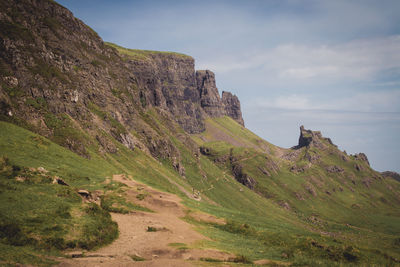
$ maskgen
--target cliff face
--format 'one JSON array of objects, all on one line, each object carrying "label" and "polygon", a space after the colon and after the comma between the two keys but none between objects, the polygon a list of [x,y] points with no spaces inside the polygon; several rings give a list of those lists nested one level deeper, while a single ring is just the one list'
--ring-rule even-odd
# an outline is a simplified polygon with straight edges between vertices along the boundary
[{"label": "cliff face", "polygon": [[150,106],[158,107],[171,113],[177,122],[189,133],[198,133],[204,131],[204,112],[199,104],[200,98],[196,87],[196,83],[194,67],[194,59],[188,56],[158,53],[153,53],[142,59],[135,59],[129,57],[126,65],[130,72],[134,75],[139,91],[141,104],[143,108]]},{"label": "cliff face", "polygon": [[[136,51],[134,55],[121,53],[120,47],[105,44],[97,34],[73,15],[70,11],[52,1],[42,0],[0,1],[0,119],[12,122],[51,138],[58,143],[82,155],[88,155],[85,147],[92,144],[74,130],[79,128],[94,135],[105,151],[116,151],[104,135],[110,135],[129,148],[137,146],[150,151],[153,155],[179,158],[169,141],[164,141],[161,131],[154,130],[143,115],[153,108],[168,120],[175,121],[188,133],[199,133],[205,130],[204,119],[208,117],[230,116],[242,124],[239,101],[222,101],[215,85],[214,74],[210,71],[195,71],[193,58],[177,53],[146,51]],[[135,137],[131,134],[131,130],[138,133]],[[101,122],[95,118],[100,116]]]},{"label": "cliff face", "polygon": [[218,117],[226,115],[224,111],[220,96],[218,90],[216,86],[215,77],[214,73],[208,70],[200,70],[196,72],[197,89],[199,93],[201,101],[200,102],[203,109],[209,116],[214,117]]},{"label": "cliff face", "polygon": [[135,76],[140,92],[140,98],[143,107],[150,106],[159,107],[171,113],[179,124],[189,133],[199,133],[204,131],[204,120],[207,116],[216,117],[229,116],[244,126],[240,107],[240,103],[237,97],[228,92],[224,92],[221,99],[216,85],[214,72],[207,70],[199,70],[195,71],[194,64],[194,59],[188,56],[182,55],[163,53],[150,53],[143,59],[133,58],[126,54],[128,70]]},{"label": "cliff face", "polygon": [[244,122],[242,116],[239,99],[234,95],[229,92],[222,91],[222,100],[220,97],[218,90],[216,86],[215,77],[214,73],[208,70],[198,70],[196,74],[197,87],[200,95],[201,102],[201,106],[208,115],[212,117],[220,117],[225,115],[231,117],[240,124],[244,127]]},{"label": "cliff face", "polygon": [[236,95],[232,95],[232,93],[223,91],[222,94],[222,102],[224,106],[226,115],[232,118],[237,121],[237,122],[243,126],[244,126],[244,121],[242,117],[240,102],[237,96]]}]

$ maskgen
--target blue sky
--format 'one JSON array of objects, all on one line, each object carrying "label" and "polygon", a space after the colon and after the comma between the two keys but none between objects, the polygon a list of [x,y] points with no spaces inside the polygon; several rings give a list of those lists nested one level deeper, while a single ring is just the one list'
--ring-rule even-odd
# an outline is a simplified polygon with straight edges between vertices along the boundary
[{"label": "blue sky", "polygon": [[282,147],[290,147],[297,144],[300,124],[314,130],[321,130],[323,135],[331,138],[341,149],[351,153],[364,152],[369,157],[372,167],[380,171],[387,170],[400,170],[400,1],[396,0],[348,0],[344,1],[304,0],[191,1],[187,1],[61,0],[59,2],[99,33],[103,39],[130,48],[183,52],[196,59],[196,69],[209,69],[215,72],[218,89],[234,92],[240,98],[245,122],[248,128],[267,140]]}]

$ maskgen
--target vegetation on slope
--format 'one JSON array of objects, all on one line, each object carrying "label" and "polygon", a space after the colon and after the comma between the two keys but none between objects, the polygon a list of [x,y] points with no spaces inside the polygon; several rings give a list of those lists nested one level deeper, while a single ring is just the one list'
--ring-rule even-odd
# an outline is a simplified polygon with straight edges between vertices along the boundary
[{"label": "vegetation on slope", "polygon": [[[351,201],[343,202],[346,195],[326,195],[322,189],[317,191],[317,197],[299,201],[294,193],[306,179],[306,174],[295,174],[286,169],[292,164],[284,160],[278,164],[279,170],[274,171],[277,167],[270,163],[278,157],[251,147],[234,147],[228,143],[221,141],[203,143],[202,147],[209,147],[210,155],[196,155],[180,140],[176,138],[173,130],[178,125],[164,123],[164,118],[156,112],[149,112],[147,118],[155,128],[160,128],[179,150],[185,171],[185,181],[180,177],[167,160],[161,165],[155,160],[139,150],[132,151],[123,146],[119,146],[119,153],[99,155],[90,150],[91,159],[83,158],[61,147],[42,137],[8,123],[1,122],[1,154],[9,158],[8,169],[13,165],[26,176],[27,167],[36,168],[42,166],[50,172],[45,177],[34,172],[30,175],[44,177],[30,189],[47,193],[34,204],[41,208],[43,202],[53,203],[54,207],[46,209],[49,213],[42,216],[54,216],[63,209],[68,212],[60,214],[57,225],[61,226],[40,240],[44,249],[62,249],[72,245],[85,247],[78,237],[69,240],[68,228],[64,229],[61,225],[71,225],[67,220],[83,222],[77,214],[92,215],[75,191],[71,189],[66,201],[57,194],[59,188],[66,190],[63,186],[51,183],[50,178],[56,175],[63,179],[75,189],[102,190],[106,193],[101,206],[93,210],[94,214],[106,214],[102,210],[125,213],[131,206],[113,192],[123,192],[123,188],[117,185],[102,183],[114,173],[125,173],[138,180],[180,195],[190,209],[203,211],[228,220],[228,224],[224,226],[196,221],[189,216],[187,220],[196,225],[200,231],[214,240],[200,245],[202,247],[213,247],[243,255],[252,260],[267,259],[298,264],[369,263],[393,264],[398,255],[398,248],[395,244],[398,237],[398,211],[387,203],[376,204],[373,217],[366,212],[371,206],[347,207],[342,203],[352,203],[366,194],[368,190],[347,196]],[[255,190],[258,194],[236,181],[232,173],[231,162],[221,160],[227,156],[236,158],[243,165],[243,170],[259,182]],[[22,188],[26,188],[27,180],[23,182],[17,181],[18,173],[2,177],[6,184],[11,184],[18,190],[14,194],[21,199],[29,199],[27,194],[23,194]],[[3,260],[13,262],[18,256],[18,262],[34,262],[28,258],[37,253],[25,239],[22,247],[32,252],[17,256],[14,252],[3,256]],[[193,190],[202,197],[202,201],[196,201],[189,198],[170,181],[180,184],[188,191]],[[30,219],[24,212],[24,202],[14,202],[19,204],[13,209],[24,215],[18,219],[24,226]],[[13,252],[16,245],[3,238],[7,251]],[[258,166],[264,166],[272,175],[267,177],[259,171]],[[60,237],[60,245],[52,246],[51,237]],[[389,185],[396,188],[395,180],[385,181]],[[242,127],[229,119],[230,127]],[[49,223],[41,221],[43,228],[50,227]],[[335,183],[334,178],[329,178],[329,187]],[[326,155],[328,161],[334,161],[335,157],[328,153],[333,159]],[[289,202],[289,211],[281,202]],[[109,242],[105,240],[95,243],[100,245]],[[55,204],[62,200],[62,208]],[[7,199],[8,192],[0,195]],[[376,194],[385,188],[378,187]],[[324,171],[317,168],[317,174]],[[251,141],[242,138],[244,143]],[[388,198],[388,202],[396,200]],[[123,204],[116,206],[112,203]]]},{"label": "vegetation on slope", "polygon": [[[328,264],[328,262],[352,262],[346,255],[349,249],[356,251],[358,264],[382,260],[381,264],[393,264],[400,255],[396,242],[399,233],[400,215],[397,208],[399,201],[399,183],[391,179],[385,179],[363,162],[341,152],[334,146],[327,143],[324,148],[306,147],[296,150],[281,150],[281,158],[270,152],[275,149],[265,148],[264,152],[249,146],[236,147],[232,143],[232,139],[220,139],[222,135],[215,132],[211,135],[208,129],[203,135],[201,134],[194,137],[201,146],[201,151],[226,173],[233,173],[235,164],[240,164],[242,172],[255,181],[254,191],[285,209],[307,225],[292,231],[287,229],[284,233],[276,229],[271,232],[271,225],[262,224],[258,226],[261,232],[245,234],[247,228],[257,225],[257,220],[238,225],[233,222],[236,230],[228,229],[228,231],[239,231],[247,241],[239,239],[238,244],[245,242],[251,246],[248,240],[255,239],[253,247],[255,252],[259,244],[265,244],[267,249],[271,251],[277,243],[282,252],[285,246],[288,252],[284,252],[276,259],[285,255],[296,262],[304,262],[311,264],[310,258],[317,259],[313,264]],[[230,124],[232,135],[243,131],[239,125]],[[318,156],[318,161],[309,162],[310,155]],[[225,241],[236,239],[234,234],[225,239]],[[221,228],[209,235],[218,236]],[[212,124],[220,123],[221,118]],[[268,242],[262,241],[264,237]],[[211,141],[213,135],[215,141]],[[214,132],[215,127],[211,124]]]},{"label": "vegetation on slope", "polygon": [[181,53],[165,51],[144,50],[136,49],[131,49],[125,48],[113,43],[107,42],[105,44],[111,47],[116,49],[120,54],[126,55],[133,59],[138,60],[144,60],[148,58],[149,56],[154,55],[172,55],[184,58],[192,58],[189,56]]}]

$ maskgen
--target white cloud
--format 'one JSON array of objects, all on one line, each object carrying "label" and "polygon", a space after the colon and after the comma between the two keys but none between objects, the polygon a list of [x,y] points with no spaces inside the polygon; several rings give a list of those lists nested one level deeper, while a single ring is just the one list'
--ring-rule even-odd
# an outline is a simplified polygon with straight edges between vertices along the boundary
[{"label": "white cloud", "polygon": [[258,98],[255,100],[250,101],[255,103],[254,107],[263,108],[270,108],[290,110],[319,110],[342,111],[365,112],[400,112],[400,88],[399,90],[366,92],[355,94],[351,96],[344,96],[340,98],[326,100],[314,98],[306,95],[302,95],[292,94],[284,96],[280,96],[273,98]]},{"label": "white cloud", "polygon": [[261,69],[264,74],[264,79],[268,80],[279,79],[287,80],[322,79],[329,79],[342,80],[346,79],[359,80],[370,80],[374,78],[381,72],[386,70],[400,68],[400,35],[373,39],[355,40],[344,44],[334,45],[319,45],[283,44],[273,48],[255,51],[250,56],[248,52],[228,57],[223,55],[207,60],[207,63],[201,62],[200,67],[210,67],[217,72],[224,73],[236,70],[240,70]]}]

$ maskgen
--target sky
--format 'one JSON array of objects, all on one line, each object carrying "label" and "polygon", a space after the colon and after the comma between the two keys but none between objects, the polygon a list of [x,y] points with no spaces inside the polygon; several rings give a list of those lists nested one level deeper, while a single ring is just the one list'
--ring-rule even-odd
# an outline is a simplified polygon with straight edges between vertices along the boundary
[{"label": "sky", "polygon": [[239,97],[246,127],[273,144],[287,148],[297,145],[300,125],[304,125],[306,129],[320,130],[324,136],[329,137],[340,149],[352,154],[360,152],[366,153],[373,168],[379,171],[391,170],[400,173],[400,1],[394,0],[228,0],[136,1],[118,0],[57,0],[97,32],[105,40],[128,48],[182,52],[195,58],[196,69],[208,69],[215,72],[218,90],[231,91]]}]

